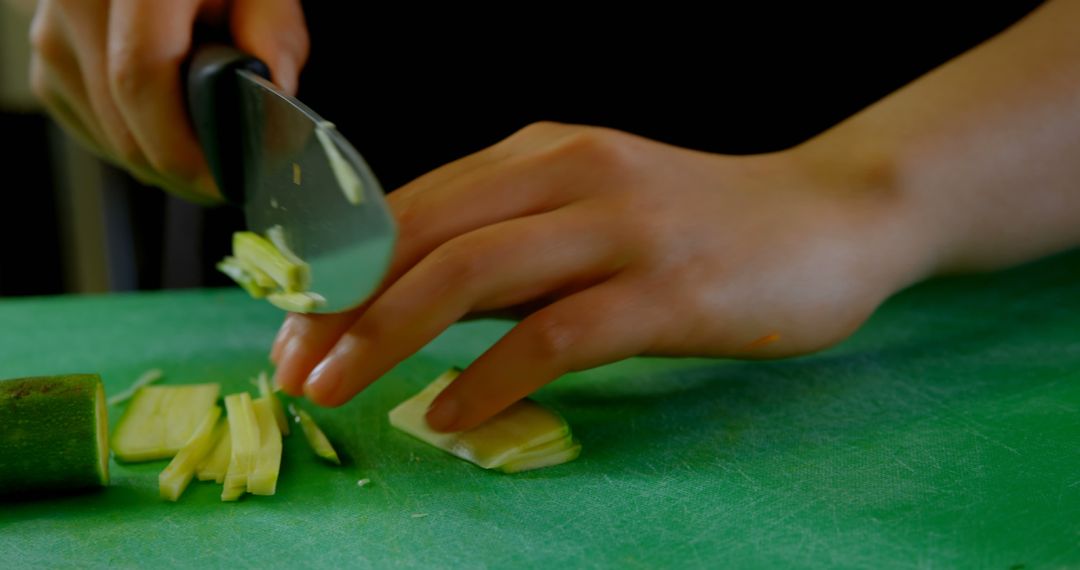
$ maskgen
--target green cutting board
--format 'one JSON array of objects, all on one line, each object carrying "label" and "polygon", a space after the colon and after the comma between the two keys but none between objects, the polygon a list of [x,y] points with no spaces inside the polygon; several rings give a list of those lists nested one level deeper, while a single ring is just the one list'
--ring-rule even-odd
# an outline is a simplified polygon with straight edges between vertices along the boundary
[{"label": "green cutting board", "polygon": [[[0,568],[76,566],[143,567],[386,567],[464,567],[1015,568],[1080,567],[1080,251],[1012,271],[926,283],[892,298],[856,336],[830,351],[797,359],[769,362],[637,359],[566,377],[536,395],[566,416],[585,449],[577,462],[514,476],[483,471],[391,430],[386,412],[450,365],[466,365],[507,328],[488,321],[457,326],[343,408],[314,412],[348,460],[339,468],[315,461],[300,437],[288,437],[278,494],[223,504],[216,485],[195,483],[176,505],[157,498],[157,474],[165,464],[112,465],[113,485],[101,492],[39,501],[0,503]],[[232,290],[0,301],[0,377],[98,371],[114,394],[148,368],[162,368],[169,383],[222,382],[228,390],[251,389],[247,379],[267,367],[266,354],[281,314]]]}]

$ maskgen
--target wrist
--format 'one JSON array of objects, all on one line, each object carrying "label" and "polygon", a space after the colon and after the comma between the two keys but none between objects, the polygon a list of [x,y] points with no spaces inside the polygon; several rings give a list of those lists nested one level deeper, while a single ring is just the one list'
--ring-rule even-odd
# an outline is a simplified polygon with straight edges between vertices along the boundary
[{"label": "wrist", "polygon": [[898,153],[889,148],[871,144],[852,143],[823,135],[789,151],[792,158],[812,181],[812,185],[830,197],[835,203],[849,239],[855,242],[855,250],[866,278],[877,285],[884,297],[938,273],[944,262],[948,231],[912,190],[911,182],[912,175]]}]

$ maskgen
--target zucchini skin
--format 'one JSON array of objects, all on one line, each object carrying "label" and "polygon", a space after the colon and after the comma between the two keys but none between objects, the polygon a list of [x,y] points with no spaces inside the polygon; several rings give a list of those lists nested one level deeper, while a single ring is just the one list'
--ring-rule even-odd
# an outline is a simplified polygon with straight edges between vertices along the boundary
[{"label": "zucchini skin", "polygon": [[71,374],[67,375],[24,378],[0,381],[0,495],[31,494],[72,491],[107,486],[109,481],[106,409],[102,382],[97,374]]}]

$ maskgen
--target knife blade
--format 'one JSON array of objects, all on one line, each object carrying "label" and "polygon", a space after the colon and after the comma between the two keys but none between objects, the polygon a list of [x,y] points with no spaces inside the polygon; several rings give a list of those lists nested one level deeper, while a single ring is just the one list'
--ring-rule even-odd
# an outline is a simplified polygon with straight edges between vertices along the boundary
[{"label": "knife blade", "polygon": [[226,45],[204,45],[197,51],[187,70],[188,106],[200,143],[223,195],[229,203],[243,207],[247,229],[265,236],[274,227],[285,240],[290,250],[310,265],[310,290],[326,300],[314,312],[340,312],[360,305],[377,289],[387,271],[398,232],[380,184],[359,152],[327,121],[297,99],[287,95],[266,79],[270,74],[263,63]]}]

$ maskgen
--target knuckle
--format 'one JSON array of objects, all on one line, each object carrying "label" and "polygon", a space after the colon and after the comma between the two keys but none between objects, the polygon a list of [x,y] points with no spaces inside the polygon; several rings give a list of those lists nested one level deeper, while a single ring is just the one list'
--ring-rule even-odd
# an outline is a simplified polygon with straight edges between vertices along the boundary
[{"label": "knuckle", "polygon": [[387,197],[387,201],[398,225],[399,240],[403,243],[410,243],[420,238],[425,225],[420,222],[421,217],[416,201],[398,191],[392,193]]},{"label": "knuckle", "polygon": [[120,50],[111,54],[108,65],[107,74],[110,88],[116,97],[122,100],[131,100],[139,95],[141,82],[140,75],[141,59],[130,50]]},{"label": "knuckle", "polygon": [[545,361],[553,364],[557,367],[568,359],[570,352],[580,340],[581,328],[562,316],[550,311],[540,311],[529,318],[529,341],[538,356]]},{"label": "knuckle", "polygon": [[436,249],[433,253],[433,261],[436,265],[436,275],[443,281],[446,286],[460,288],[469,288],[474,287],[483,280],[485,271],[488,266],[487,256],[483,254],[483,245],[476,239],[466,235],[452,239]]},{"label": "knuckle", "polygon": [[511,137],[529,138],[550,133],[553,131],[566,127],[563,124],[551,121],[538,121],[527,125],[514,133]]},{"label": "knuckle", "polygon": [[167,66],[168,62],[157,60],[149,55],[154,50],[146,49],[139,49],[136,45],[129,43],[123,43],[110,49],[107,67],[107,76],[110,88],[115,97],[123,101],[137,103],[139,98],[145,94],[145,88],[150,82],[153,76],[159,69]]},{"label": "knuckle", "polygon": [[29,39],[32,50],[46,62],[55,62],[59,60],[64,56],[66,49],[65,44],[55,27],[46,18],[36,18],[33,23],[30,30]]},{"label": "knuckle", "polygon": [[627,145],[623,134],[612,130],[600,128],[586,128],[565,139],[554,151],[569,157],[585,161],[595,168],[599,167],[608,170],[620,170],[631,162],[629,145]]},{"label": "knuckle", "polygon": [[390,320],[384,317],[382,313],[378,311],[371,311],[366,314],[354,324],[347,334],[355,343],[366,343],[370,345],[382,345],[382,343],[387,342],[395,329],[391,324]]},{"label": "knuckle", "polygon": [[539,168],[570,167],[597,177],[613,187],[625,187],[632,181],[633,173],[637,167],[633,145],[628,143],[630,137],[624,133],[604,128],[588,127],[578,128],[573,132],[560,138],[554,143],[543,147],[531,157],[531,167]]},{"label": "knuckle", "polygon": [[499,143],[492,147],[494,149],[504,149],[527,148],[532,145],[535,141],[547,139],[556,133],[569,127],[565,124],[549,121],[538,121],[527,125],[519,129]]}]

